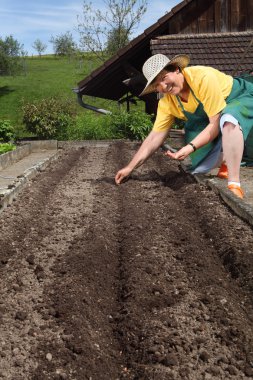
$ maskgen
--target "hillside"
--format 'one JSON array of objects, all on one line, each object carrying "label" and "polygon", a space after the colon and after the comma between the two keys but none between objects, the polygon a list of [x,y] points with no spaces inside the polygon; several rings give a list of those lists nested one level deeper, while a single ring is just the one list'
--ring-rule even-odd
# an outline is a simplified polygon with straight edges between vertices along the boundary
[{"label": "hillside", "polygon": [[[22,102],[28,102],[53,96],[73,99],[73,102],[76,102],[76,96],[71,89],[76,87],[77,83],[97,67],[100,63],[89,55],[85,57],[79,58],[54,57],[56,56],[28,57],[23,64],[23,71],[21,75],[12,77],[8,76],[0,76],[0,119],[7,119],[11,121],[17,132],[18,137],[23,137],[26,133],[22,124]],[[95,104],[96,102],[93,98],[92,103]]]}]

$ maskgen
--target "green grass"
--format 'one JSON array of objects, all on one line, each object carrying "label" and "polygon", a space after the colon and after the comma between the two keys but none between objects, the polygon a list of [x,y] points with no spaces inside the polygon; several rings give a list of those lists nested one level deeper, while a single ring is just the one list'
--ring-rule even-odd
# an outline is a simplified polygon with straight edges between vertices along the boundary
[{"label": "green grass", "polygon": [[[24,128],[22,121],[23,114],[22,111],[22,103],[41,99],[56,96],[56,97],[72,99],[76,104],[76,94],[71,90],[77,86],[77,83],[92,72],[101,63],[87,55],[85,58],[61,58],[52,56],[32,57],[27,58],[24,65],[22,74],[14,77],[10,76],[0,76],[0,119],[6,119],[10,120],[18,137],[20,138],[28,135]],[[92,104],[107,108],[106,107],[109,102],[103,99],[92,99]],[[83,112],[81,107],[77,105],[78,112]]]},{"label": "green grass", "polygon": [[0,143],[0,154],[6,153],[7,152],[12,151],[16,149],[16,146],[11,143]]}]

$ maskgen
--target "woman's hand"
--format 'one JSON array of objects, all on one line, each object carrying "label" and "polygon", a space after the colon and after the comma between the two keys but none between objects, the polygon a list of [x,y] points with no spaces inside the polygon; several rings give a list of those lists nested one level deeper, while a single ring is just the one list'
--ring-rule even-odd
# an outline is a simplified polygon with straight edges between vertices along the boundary
[{"label": "woman's hand", "polygon": [[124,179],[128,179],[126,178],[131,174],[132,170],[131,168],[127,167],[124,168],[118,171],[116,175],[115,176],[115,181],[118,186]]},{"label": "woman's hand", "polygon": [[190,154],[191,154],[194,150],[192,146],[188,144],[188,145],[185,146],[178,151],[174,153],[170,151],[165,152],[164,154],[169,157],[176,160],[183,160]]}]

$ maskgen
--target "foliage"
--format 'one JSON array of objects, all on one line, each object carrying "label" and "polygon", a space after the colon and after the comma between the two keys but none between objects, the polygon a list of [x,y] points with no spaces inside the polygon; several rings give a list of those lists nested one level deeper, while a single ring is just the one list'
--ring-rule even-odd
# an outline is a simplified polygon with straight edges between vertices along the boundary
[{"label": "foliage", "polygon": [[7,153],[5,152],[11,151],[16,149],[16,146],[14,144],[10,143],[0,143],[0,154]]},{"label": "foliage", "polygon": [[50,41],[53,45],[53,48],[56,55],[61,56],[70,56],[77,51],[77,47],[73,39],[72,35],[69,31],[65,32],[67,33],[61,34],[55,37],[51,37]]},{"label": "foliage", "polygon": [[0,120],[0,142],[8,142],[14,139],[14,129],[9,120]]},{"label": "foliage", "polygon": [[106,46],[106,50],[108,55],[111,56],[115,54],[120,48],[126,46],[129,42],[129,38],[127,30],[123,27],[121,28],[113,28],[108,34],[108,36]]},{"label": "foliage", "polygon": [[19,73],[21,68],[21,58],[23,49],[23,45],[22,45],[10,35],[11,36],[7,36],[4,40],[0,37],[0,75],[13,75]]},{"label": "foliage", "polygon": [[92,52],[98,56],[103,61],[111,55],[116,53],[119,49],[124,47],[128,42],[133,32],[138,26],[142,17],[147,9],[147,0],[104,0],[105,9],[93,9],[91,4],[84,0],[83,7],[83,13],[81,17],[78,17],[78,30],[80,34],[80,42],[84,50]]},{"label": "foliage", "polygon": [[66,132],[65,139],[70,140],[98,140],[111,139],[116,138],[120,136],[115,127],[116,126],[112,126],[110,116],[108,115],[102,115],[96,114],[91,111],[86,111],[76,118],[73,125],[69,125]]},{"label": "foliage", "polygon": [[40,39],[36,39],[33,44],[32,47],[37,51],[39,56],[41,57],[41,54],[46,50],[47,46],[47,45],[43,43]]},{"label": "foliage", "polygon": [[113,128],[115,128],[122,137],[127,138],[131,140],[144,140],[146,136],[147,136],[151,129],[153,124],[151,118],[152,120],[152,115],[149,115],[144,112],[138,111],[129,112],[123,111],[119,111],[121,112],[111,114],[111,123]]},{"label": "foliage", "polygon": [[69,124],[65,132],[65,140],[97,140],[110,139],[127,138],[133,140],[143,140],[152,128],[151,116],[150,116],[143,112],[138,111],[128,112],[124,111],[114,112],[108,115],[100,115],[90,111],[85,111],[85,113],[78,115],[72,125]]},{"label": "foliage", "polygon": [[56,98],[48,98],[40,101],[24,104],[23,109],[24,115],[23,120],[25,124],[28,131],[32,133],[41,138],[56,138],[59,136],[64,136],[66,130],[69,125],[73,123],[73,118],[75,114],[72,103],[68,100],[60,100]]}]

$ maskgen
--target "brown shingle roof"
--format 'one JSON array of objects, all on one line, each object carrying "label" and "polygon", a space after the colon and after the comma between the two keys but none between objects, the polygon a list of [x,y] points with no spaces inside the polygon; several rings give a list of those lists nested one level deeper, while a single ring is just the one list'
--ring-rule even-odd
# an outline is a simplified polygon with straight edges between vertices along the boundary
[{"label": "brown shingle roof", "polygon": [[[235,69],[238,67],[237,74],[238,72],[253,71],[253,45],[252,41],[253,37],[253,31],[246,31],[248,32],[219,33],[174,35],[162,36],[155,39],[151,40],[151,48],[152,54],[162,53],[172,58],[174,55],[181,54],[188,54],[191,59],[191,65],[206,65],[211,66],[231,75],[233,74]],[[240,67],[237,65],[240,60]]]}]

